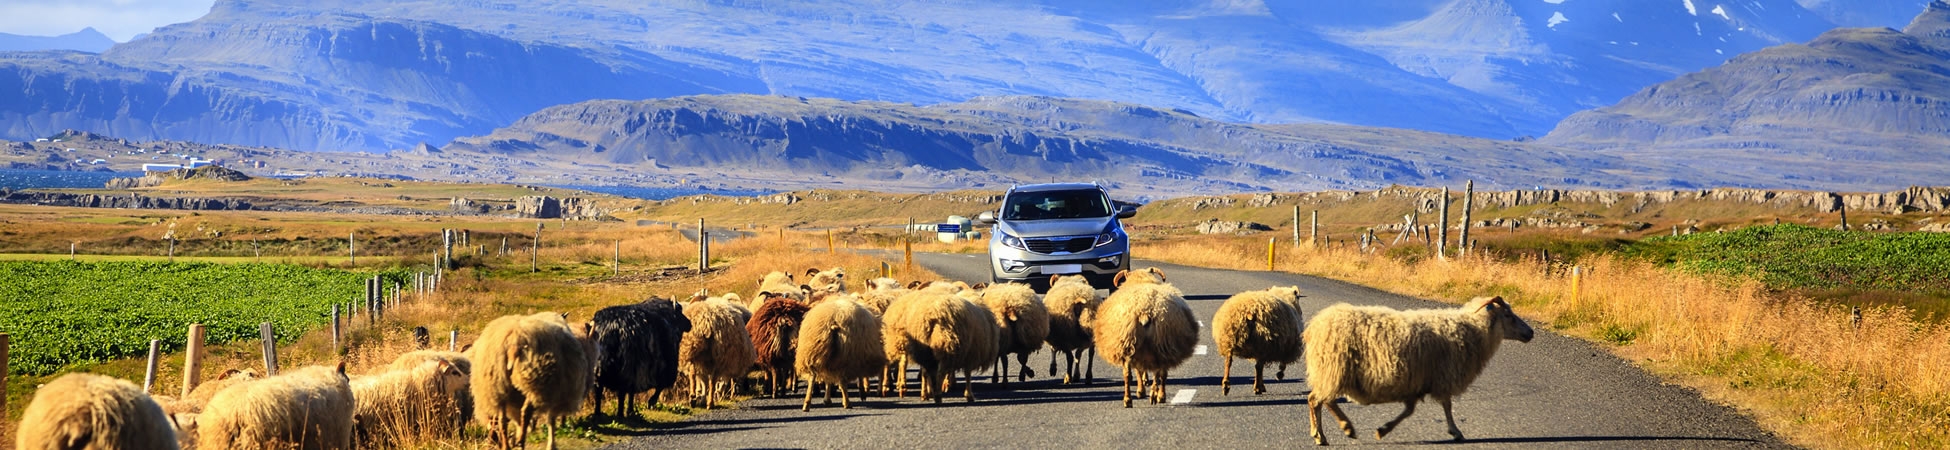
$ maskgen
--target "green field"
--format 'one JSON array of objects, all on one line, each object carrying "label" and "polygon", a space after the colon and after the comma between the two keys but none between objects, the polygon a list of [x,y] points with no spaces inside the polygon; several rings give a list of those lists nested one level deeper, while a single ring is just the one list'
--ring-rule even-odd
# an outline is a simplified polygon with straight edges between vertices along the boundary
[{"label": "green field", "polygon": [[[366,273],[275,264],[219,264],[200,262],[150,262],[0,261],[0,329],[11,334],[10,373],[36,375],[54,373],[65,367],[145,354],[150,339],[160,339],[166,352],[184,346],[188,324],[203,323],[210,343],[219,343],[257,337],[259,323],[272,322],[281,341],[328,322],[331,305],[349,303],[363,296]],[[393,282],[404,282],[404,273],[384,273]]]},{"label": "green field", "polygon": [[1773,288],[1802,291],[1819,298],[1829,298],[1849,303],[1901,304],[1925,316],[1950,314],[1950,234],[1922,232],[1873,233],[1853,232],[1786,224],[1750,227],[1723,233],[1700,233],[1681,236],[1651,238],[1628,246],[1626,253],[1697,273],[1754,278]]}]

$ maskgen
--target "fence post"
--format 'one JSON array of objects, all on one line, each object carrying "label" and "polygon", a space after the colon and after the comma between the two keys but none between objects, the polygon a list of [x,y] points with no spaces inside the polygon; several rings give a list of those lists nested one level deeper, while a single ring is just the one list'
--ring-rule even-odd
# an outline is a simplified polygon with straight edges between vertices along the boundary
[{"label": "fence post", "polygon": [[538,272],[539,250],[539,242],[544,224],[543,222],[538,221],[536,233],[535,237],[531,244],[531,272]]},{"label": "fence post", "polygon": [[1578,302],[1581,295],[1581,283],[1582,273],[1581,266],[1573,266],[1571,272],[1571,300],[1574,304]]},{"label": "fence post", "polygon": [[170,237],[168,245],[168,257],[170,262],[173,262],[174,255],[174,251],[176,240],[174,237]]},{"label": "fence post", "polygon": [[74,242],[71,242],[71,250],[70,255],[72,261],[76,259],[77,248],[78,244]]},{"label": "fence post", "polygon": [[333,305],[331,309],[331,338],[333,353],[337,354],[341,346],[340,313],[338,305]]},{"label": "fence post", "polygon": [[1470,235],[1473,205],[1473,180],[1467,180],[1465,187],[1465,196],[1463,200],[1462,222],[1458,244],[1460,254],[1466,254],[1473,253],[1474,242],[1470,239]]},{"label": "fence post", "polygon": [[1847,206],[1845,201],[1838,209],[1841,231],[1849,231],[1850,227],[1846,213]]},{"label": "fence post", "polygon": [[8,362],[10,350],[10,335],[5,332],[0,332],[0,414],[3,414],[6,410],[6,402],[7,380],[9,371]]},{"label": "fence post", "polygon": [[1269,238],[1267,248],[1267,271],[1275,271],[1276,251],[1276,238]]},{"label": "fence post", "polygon": [[837,252],[834,242],[834,235],[833,230],[829,228],[827,231],[827,236],[829,254],[836,254]]},{"label": "fence post", "polygon": [[701,229],[698,232],[699,256],[699,271],[700,275],[709,269],[709,234]]},{"label": "fence post", "polygon": [[614,241],[613,268],[613,276],[620,276],[620,239]]},{"label": "fence post", "polygon": [[1319,240],[1319,211],[1314,209],[1311,213],[1311,228],[1309,240],[1310,244],[1317,249],[1322,247]]},{"label": "fence post", "polygon": [[263,352],[263,357],[265,364],[267,376],[275,376],[277,373],[277,360],[275,336],[273,327],[270,322],[263,322],[260,326],[260,330]]},{"label": "fence post", "polygon": [[903,240],[903,254],[904,268],[902,269],[902,273],[911,273],[913,264],[913,253],[911,245],[911,240]]},{"label": "fence post", "polygon": [[450,330],[450,342],[449,351],[458,351],[458,346],[457,342],[458,338],[458,330]]},{"label": "fence post", "polygon": [[203,349],[206,331],[202,324],[192,324],[189,328],[185,351],[184,378],[183,390],[181,395],[187,397],[200,382],[200,374],[202,366]]},{"label": "fence post", "polygon": [[253,238],[253,244],[254,262],[261,262],[261,251],[259,245],[259,243],[256,238]]},{"label": "fence post", "polygon": [[1292,225],[1293,245],[1297,247],[1300,245],[1299,210],[1298,204],[1292,207]]},{"label": "fence post", "polygon": [[507,238],[505,235],[501,240],[501,244],[500,251],[498,256],[504,257],[507,256],[508,247],[507,242]]},{"label": "fence post", "polygon": [[350,264],[356,266],[356,253],[355,242],[356,232],[350,232],[348,235],[348,255]]},{"label": "fence post", "polygon": [[160,357],[160,340],[156,339],[152,339],[149,343],[149,350],[147,359],[143,384],[143,390],[146,394],[150,392],[153,387]]},{"label": "fence post", "polygon": [[1439,203],[1439,219],[1436,252],[1439,259],[1446,259],[1450,224],[1449,219],[1449,205],[1450,197],[1448,187],[1443,187],[1441,193],[1441,199]]}]

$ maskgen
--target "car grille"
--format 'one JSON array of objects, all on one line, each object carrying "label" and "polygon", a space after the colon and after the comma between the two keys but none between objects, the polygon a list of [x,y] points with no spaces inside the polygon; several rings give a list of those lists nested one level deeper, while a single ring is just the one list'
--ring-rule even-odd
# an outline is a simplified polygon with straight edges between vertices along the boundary
[{"label": "car grille", "polygon": [[1023,240],[1029,251],[1046,254],[1057,253],[1075,253],[1090,250],[1096,240],[1096,236],[1070,236],[1068,237],[1033,238],[1024,238]]}]

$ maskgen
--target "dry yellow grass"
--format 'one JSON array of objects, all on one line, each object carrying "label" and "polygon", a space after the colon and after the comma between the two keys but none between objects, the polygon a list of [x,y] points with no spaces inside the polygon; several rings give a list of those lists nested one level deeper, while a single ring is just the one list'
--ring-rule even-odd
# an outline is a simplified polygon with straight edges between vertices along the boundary
[{"label": "dry yellow grass", "polygon": [[[1520,314],[1542,321],[1563,332],[1608,344],[1621,357],[1752,413],[1763,426],[1800,445],[1821,448],[1941,448],[1950,445],[1950,343],[1950,325],[1921,323],[1900,307],[1867,309],[1857,321],[1845,307],[1771,293],[1754,281],[1711,279],[1603,255],[1583,261],[1580,293],[1574,299],[1567,267],[1548,267],[1534,260],[1500,261],[1487,258],[1402,261],[1343,248],[1313,250],[1282,244],[1275,269],[1348,281],[1408,295],[1457,301],[1479,295],[1500,295],[1513,302]],[[1266,241],[1252,238],[1196,238],[1141,243],[1133,253],[1145,258],[1197,266],[1265,270]]]}]

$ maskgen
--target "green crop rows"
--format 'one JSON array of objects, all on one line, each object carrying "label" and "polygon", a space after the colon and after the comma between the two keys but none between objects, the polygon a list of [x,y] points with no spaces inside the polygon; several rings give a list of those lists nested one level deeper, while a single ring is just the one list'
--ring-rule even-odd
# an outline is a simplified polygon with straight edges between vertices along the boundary
[{"label": "green crop rows", "polygon": [[1782,288],[1855,288],[1903,291],[1950,291],[1950,238],[1950,234],[1919,232],[1885,233],[1846,232],[1795,225],[1772,225],[1751,227],[1724,233],[1706,233],[1649,239],[1635,246],[1630,252],[1695,272],[1754,277],[1771,286]]},{"label": "green crop rows", "polygon": [[[365,280],[374,274],[287,265],[137,262],[0,262],[0,331],[11,333],[12,345],[8,370],[15,374],[44,375],[72,365],[146,354],[149,339],[161,339],[164,350],[179,350],[186,342],[188,324],[205,324],[209,344],[257,338],[259,323],[272,322],[279,340],[288,341],[313,328],[329,322],[331,304],[345,305],[363,296]],[[389,280],[402,282],[404,274],[386,273]]]}]

